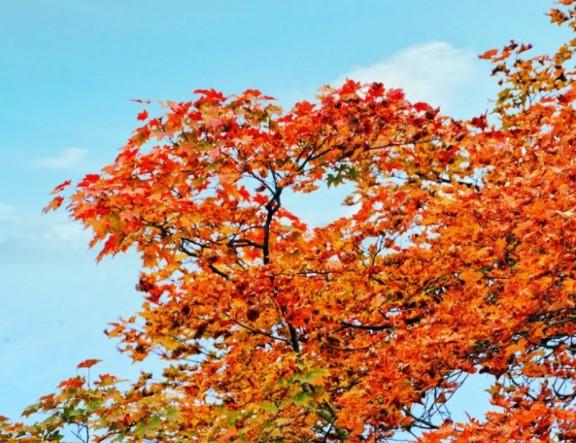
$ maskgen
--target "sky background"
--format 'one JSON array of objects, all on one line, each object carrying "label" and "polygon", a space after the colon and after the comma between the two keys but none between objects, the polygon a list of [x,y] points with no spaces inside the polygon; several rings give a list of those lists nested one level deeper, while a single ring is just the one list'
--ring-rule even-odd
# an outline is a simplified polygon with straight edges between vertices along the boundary
[{"label": "sky background", "polygon": [[[254,87],[274,96],[286,107],[300,99],[313,99],[319,86],[351,77],[364,81],[383,81],[387,87],[405,87],[409,97],[441,106],[442,111],[464,118],[487,111],[496,89],[487,64],[477,59],[477,54],[514,40],[534,43],[536,52],[551,51],[566,37],[543,16],[552,2],[517,0],[296,0],[290,1],[98,0],[0,0],[0,297],[0,414],[16,417],[19,411],[75,372],[75,364],[87,358],[104,358],[101,370],[127,376],[137,371],[102,333],[108,322],[137,311],[142,295],[134,290],[139,268],[138,258],[130,254],[95,264],[93,251],[87,250],[88,234],[60,213],[41,216],[52,187],[68,178],[76,179],[111,162],[138,123],[135,118],[141,107],[129,99],[188,100],[194,89],[214,87],[228,94]],[[315,195],[309,201],[295,200],[287,203],[308,222],[321,225],[340,212],[337,196]],[[455,419],[465,419],[464,410],[476,416],[486,408],[485,381],[475,377],[454,400]]]}]

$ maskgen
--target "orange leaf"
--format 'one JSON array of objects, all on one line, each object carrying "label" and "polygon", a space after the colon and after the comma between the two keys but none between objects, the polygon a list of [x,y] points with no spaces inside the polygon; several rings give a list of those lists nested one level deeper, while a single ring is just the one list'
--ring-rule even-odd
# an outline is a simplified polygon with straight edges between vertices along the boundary
[{"label": "orange leaf", "polygon": [[84,384],[85,380],[84,378],[80,376],[75,376],[77,377],[72,377],[63,381],[59,383],[58,387],[64,389],[76,389],[81,388]]},{"label": "orange leaf", "polygon": [[64,199],[65,198],[61,196],[57,196],[51,200],[47,206],[43,208],[42,212],[45,213],[56,210],[57,209],[61,206]]},{"label": "orange leaf", "polygon": [[490,49],[492,50],[488,50],[479,56],[480,59],[490,59],[495,56],[499,52],[498,49]]},{"label": "orange leaf", "polygon": [[66,180],[55,187],[51,193],[54,194],[60,193],[62,191],[68,186],[71,184],[71,180]]},{"label": "orange leaf", "polygon": [[82,188],[83,187],[87,187],[92,184],[96,182],[100,179],[100,175],[96,174],[88,174],[84,176],[84,178],[78,183],[78,187]]},{"label": "orange leaf", "polygon": [[103,360],[97,359],[87,359],[78,364],[77,367],[78,369],[85,368],[90,368],[95,365],[102,361]]}]

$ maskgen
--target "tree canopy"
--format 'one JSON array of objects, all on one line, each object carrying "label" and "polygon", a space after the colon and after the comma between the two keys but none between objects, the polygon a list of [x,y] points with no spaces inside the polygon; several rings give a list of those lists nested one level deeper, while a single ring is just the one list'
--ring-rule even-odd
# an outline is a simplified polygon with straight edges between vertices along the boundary
[{"label": "tree canopy", "polygon": [[[34,419],[23,424],[0,419],[0,442],[60,441],[71,424],[80,441],[235,442],[387,442],[400,432],[410,432],[420,442],[523,442],[576,441],[576,193],[576,75],[573,62],[576,38],[549,55],[528,56],[529,45],[514,42],[480,56],[492,62],[501,86],[492,114],[458,121],[425,103],[409,103],[402,91],[377,83],[365,85],[349,80],[340,87],[323,87],[316,102],[298,102],[287,114],[257,89],[228,97],[215,90],[197,90],[194,101],[165,104],[162,116],[137,115],[141,123],[113,163],[69,188],[70,180],[58,186],[47,211],[65,204],[70,216],[93,232],[92,246],[101,245],[99,258],[133,249],[141,255],[143,270],[136,288],[145,294],[141,310],[132,317],[111,324],[107,332],[135,362],[155,353],[168,362],[160,377],[145,373],[128,385],[112,374],[87,375],[98,359],[79,363],[81,374],[62,381],[57,390],[23,411]],[[282,204],[287,193],[310,194],[345,184],[352,190],[344,202],[351,209],[324,226],[310,227]],[[445,405],[470,373],[490,373],[494,381],[489,393],[494,408],[482,418],[454,424]],[[576,2],[564,0],[548,14],[553,22],[576,30]]]}]

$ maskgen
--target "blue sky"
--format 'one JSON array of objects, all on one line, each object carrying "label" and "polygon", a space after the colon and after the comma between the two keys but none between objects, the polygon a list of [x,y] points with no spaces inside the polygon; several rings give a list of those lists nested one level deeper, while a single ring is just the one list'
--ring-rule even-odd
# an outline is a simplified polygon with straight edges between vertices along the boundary
[{"label": "blue sky", "polygon": [[[536,51],[551,51],[562,39],[563,35],[542,16],[550,4],[546,1],[505,0],[464,1],[384,0],[202,1],[96,0],[23,0],[3,3],[0,23],[0,287],[0,414],[15,416],[22,407],[54,388],[58,381],[74,373],[75,364],[86,358],[105,358],[102,369],[124,375],[134,374],[128,359],[115,352],[115,344],[101,333],[108,322],[137,310],[141,295],[133,290],[138,274],[138,260],[131,254],[95,264],[93,251],[87,251],[87,234],[61,214],[39,215],[54,185],[96,170],[111,161],[136,124],[135,116],[140,109],[130,98],[185,100],[193,89],[211,87],[231,93],[254,87],[275,96],[286,105],[303,98],[313,98],[318,87],[351,76],[364,81],[381,80],[391,87],[404,87],[411,98],[430,101],[458,117],[484,113],[496,88],[488,75],[490,67],[476,59],[476,54],[514,40],[535,42]],[[338,199],[316,196],[312,203],[299,200],[289,202],[308,222],[322,223],[339,210],[334,204]],[[477,414],[483,407],[481,381],[473,381],[457,401],[457,407]]]}]

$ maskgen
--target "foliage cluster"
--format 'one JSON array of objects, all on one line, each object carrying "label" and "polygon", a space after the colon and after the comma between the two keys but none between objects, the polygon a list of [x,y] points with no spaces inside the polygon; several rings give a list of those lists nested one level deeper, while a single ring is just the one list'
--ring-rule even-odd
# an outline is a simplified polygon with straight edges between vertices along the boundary
[{"label": "foliage cluster", "polygon": [[[68,181],[57,187],[48,209],[56,209],[65,201],[70,215],[94,233],[92,245],[101,244],[100,258],[134,248],[141,255],[144,269],[136,288],[146,297],[139,314],[112,324],[106,333],[119,340],[122,350],[138,362],[154,352],[169,362],[159,379],[145,373],[127,387],[114,375],[78,375],[63,381],[56,392],[43,397],[23,414],[41,414],[30,424],[0,420],[0,442],[61,441],[66,426],[77,426],[80,440],[142,442],[385,442],[400,431],[413,433],[420,442],[529,442],[576,441],[576,194],[576,75],[573,62],[576,40],[570,40],[551,55],[526,56],[529,45],[513,43],[480,56],[491,61],[501,84],[492,122],[485,115],[464,121],[445,116],[425,103],[409,103],[401,90],[347,81],[341,88],[323,88],[316,103],[300,102],[285,114],[270,98],[253,89],[228,97],[214,90],[199,90],[195,101],[165,104],[165,114],[151,119],[145,110],[138,116],[142,123],[113,162],[99,173],[87,175],[68,193]],[[307,193],[344,183],[354,189],[344,202],[355,209],[324,226],[312,228],[281,204],[286,193]],[[470,373],[493,374],[490,396],[494,408],[483,419],[453,424],[444,405]],[[576,29],[576,2],[564,0],[549,13],[552,22]],[[78,366],[87,373],[98,361],[89,359]]]}]

